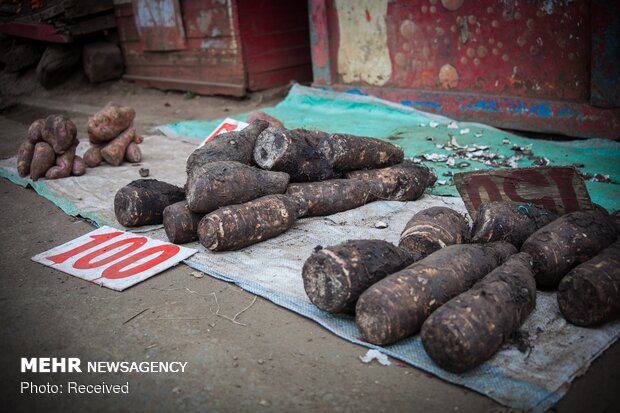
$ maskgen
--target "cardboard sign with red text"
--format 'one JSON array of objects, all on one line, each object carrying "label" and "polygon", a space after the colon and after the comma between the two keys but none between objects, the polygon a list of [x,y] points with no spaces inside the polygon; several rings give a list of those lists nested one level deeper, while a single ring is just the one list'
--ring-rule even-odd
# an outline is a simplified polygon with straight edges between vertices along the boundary
[{"label": "cardboard sign with red text", "polygon": [[230,118],[225,118],[211,134],[205,138],[199,146],[199,148],[203,146],[210,141],[215,137],[220,134],[233,131],[238,131],[243,129],[249,125],[248,123]]},{"label": "cardboard sign with red text", "polygon": [[34,261],[72,275],[117,291],[121,291],[177,264],[197,252],[196,250],[122,231],[106,226],[104,226],[75,239],[31,258]]},{"label": "cardboard sign with red text", "polygon": [[474,218],[478,207],[484,202],[505,200],[532,204],[541,206],[560,215],[574,211],[592,209],[593,205],[583,179],[574,167],[533,167],[529,168],[517,168],[473,171],[454,174],[454,181],[457,189],[462,198],[471,217]]}]

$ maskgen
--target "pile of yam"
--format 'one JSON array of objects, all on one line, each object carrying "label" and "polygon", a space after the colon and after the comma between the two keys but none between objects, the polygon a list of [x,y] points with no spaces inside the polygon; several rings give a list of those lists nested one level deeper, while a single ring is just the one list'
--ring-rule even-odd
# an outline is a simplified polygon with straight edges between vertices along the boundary
[{"label": "pile of yam", "polygon": [[112,166],[119,166],[125,161],[132,163],[140,163],[142,159],[142,153],[138,145],[143,142],[142,136],[138,135],[132,126],[136,111],[130,107],[121,106],[113,103],[108,103],[104,108],[88,119],[87,130],[90,143],[90,148],[84,153],[84,163],[91,168],[99,166],[103,161]]},{"label": "pile of yam", "polygon": [[[405,161],[401,148],[378,139],[299,129],[287,129],[275,119],[263,113],[253,113],[251,123],[243,130],[223,133],[197,149],[188,157],[186,165],[187,179],[183,199],[169,199],[167,204],[160,202],[142,203],[133,183],[119,191],[119,207],[116,211],[119,222],[127,226],[154,224],[154,220],[141,217],[155,217],[162,222],[169,240],[176,243],[184,243],[199,240],[204,247],[215,252],[239,249],[276,236],[289,229],[300,218],[329,215],[359,207],[369,202],[380,200],[414,201],[422,195],[427,187],[433,185],[436,178],[433,170]],[[98,133],[93,127],[89,132],[101,137],[94,144],[114,134],[113,128],[100,128]],[[130,211],[132,215],[128,220],[124,211]],[[119,108],[105,107],[111,113]]]},{"label": "pile of yam", "polygon": [[85,172],[84,160],[80,157],[75,155],[76,149],[79,143],[76,126],[70,119],[58,114],[49,115],[46,119],[37,119],[30,126],[26,136],[19,148],[17,159],[17,170],[20,176],[24,177],[29,175],[34,182],[40,178],[51,179],[65,178],[72,175],[81,177]]}]

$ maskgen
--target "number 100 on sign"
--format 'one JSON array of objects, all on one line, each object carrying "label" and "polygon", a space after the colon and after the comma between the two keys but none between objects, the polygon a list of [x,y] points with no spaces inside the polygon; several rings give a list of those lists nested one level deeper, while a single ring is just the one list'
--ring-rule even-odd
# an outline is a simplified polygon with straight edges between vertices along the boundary
[{"label": "number 100 on sign", "polygon": [[72,275],[115,290],[121,291],[175,265],[194,254],[196,250],[160,241],[136,234],[121,231],[105,226],[55,248],[32,257],[34,261]]}]

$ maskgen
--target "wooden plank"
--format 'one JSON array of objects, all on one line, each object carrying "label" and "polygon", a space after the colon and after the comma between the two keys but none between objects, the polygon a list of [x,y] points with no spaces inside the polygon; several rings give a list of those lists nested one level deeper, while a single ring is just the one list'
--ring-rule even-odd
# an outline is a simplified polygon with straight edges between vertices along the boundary
[{"label": "wooden plank", "polygon": [[297,67],[284,68],[272,71],[255,73],[250,72],[248,81],[250,90],[254,91],[266,89],[278,85],[285,84],[293,80],[303,83],[304,82],[310,82],[312,79],[312,69],[310,65],[295,66]]},{"label": "wooden plank", "polygon": [[571,167],[532,167],[530,168],[516,168],[463,172],[454,175],[454,181],[457,189],[462,198],[471,217],[475,217],[477,209],[483,202],[508,200],[517,202],[530,203],[542,206],[561,215],[570,212],[594,208],[584,181],[575,168]]},{"label": "wooden plank", "polygon": [[228,65],[224,67],[220,66],[160,66],[150,65],[148,66],[126,66],[126,73],[130,75],[139,75],[139,76],[176,79],[180,82],[191,81],[231,84],[241,84],[243,80],[243,73],[239,73],[233,65]]},{"label": "wooden plank", "polygon": [[309,47],[310,43],[309,30],[300,29],[302,30],[296,29],[294,30],[264,34],[253,36],[248,36],[243,38],[243,43],[245,50],[247,56],[251,56],[261,54],[271,50],[287,49],[304,46]]},{"label": "wooden plank", "polygon": [[187,48],[186,37],[179,4],[179,0],[135,0],[133,3],[133,11],[140,38],[144,45],[145,50],[156,51],[182,50]]},{"label": "wooden plank", "polygon": [[188,38],[195,38],[231,36],[234,30],[231,26],[231,20],[226,2],[222,3],[215,1],[206,2],[202,1],[186,1],[181,3],[182,10],[185,29]]},{"label": "wooden plank", "polygon": [[290,49],[270,51],[265,52],[259,55],[246,55],[248,64],[248,72],[262,72],[307,64],[310,68],[310,48],[309,45]]},{"label": "wooden plank", "polygon": [[138,41],[140,40],[139,34],[134,20],[133,16],[120,16],[116,16],[117,27],[119,35],[121,42]]},{"label": "wooden plank", "polygon": [[245,84],[225,84],[213,82],[188,80],[184,79],[171,78],[149,77],[126,74],[123,79],[136,82],[146,86],[164,90],[168,90],[191,91],[203,95],[212,95],[217,94],[241,97],[245,95]]}]

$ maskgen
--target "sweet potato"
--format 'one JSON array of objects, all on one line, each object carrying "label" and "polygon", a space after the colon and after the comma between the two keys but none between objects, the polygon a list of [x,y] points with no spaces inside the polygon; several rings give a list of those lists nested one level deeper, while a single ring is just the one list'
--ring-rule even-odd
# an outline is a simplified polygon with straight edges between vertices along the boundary
[{"label": "sweet potato", "polygon": [[535,307],[536,297],[536,286],[531,267],[531,257],[524,252],[512,256],[502,265],[495,269],[479,281],[469,290],[453,298],[430,315],[423,325],[421,331],[422,344],[429,355],[441,368],[456,373],[462,373],[479,365],[495,354],[510,335],[517,331]]},{"label": "sweet potato", "polygon": [[128,145],[125,152],[125,158],[128,162],[133,163],[138,163],[142,161],[142,153],[138,145],[135,141],[131,141]]},{"label": "sweet potato", "polygon": [[119,166],[122,162],[124,160],[127,147],[133,141],[135,134],[135,130],[133,127],[129,127],[118,136],[104,146],[101,150],[101,155],[107,163],[113,166]]},{"label": "sweet potato", "polygon": [[381,200],[412,201],[417,199],[422,196],[426,187],[433,185],[436,179],[434,170],[407,161],[390,167],[370,170],[348,172],[345,176],[349,179],[359,179],[372,183],[372,200]]},{"label": "sweet potato", "polygon": [[447,207],[431,207],[417,213],[409,220],[400,236],[399,247],[418,254],[423,257],[428,255],[435,251],[448,245],[459,244],[468,242],[469,236],[469,224],[463,215]]},{"label": "sweet potato", "polygon": [[76,155],[73,159],[73,163],[71,173],[74,176],[81,176],[85,174],[86,172],[86,166],[82,157]]},{"label": "sweet potato", "polygon": [[28,130],[26,139],[33,145],[43,140],[42,134],[45,127],[45,119],[37,119],[31,124]]},{"label": "sweet potato", "polygon": [[35,181],[44,176],[48,169],[53,166],[56,160],[56,155],[51,145],[45,142],[38,142],[34,148],[34,152],[30,168],[30,176],[33,181]]},{"label": "sweet potato", "polygon": [[281,172],[264,171],[238,162],[223,161],[207,163],[199,167],[195,167],[190,170],[186,186],[189,209],[196,213],[208,213],[220,207],[230,205],[243,203],[262,196],[272,194],[280,194],[284,193],[288,184],[288,174]]},{"label": "sweet potato", "polygon": [[499,201],[497,202],[485,202],[479,207],[473,224],[471,241],[475,243],[483,243],[497,241],[503,241],[510,242],[518,248],[520,248],[527,238],[537,230],[548,224],[552,221],[557,218],[556,214],[542,207],[529,204],[507,201]]},{"label": "sweet potato", "polygon": [[92,144],[92,142],[88,150],[84,154],[83,159],[87,167],[93,168],[99,166],[103,160],[102,154],[101,153],[101,149],[105,146],[102,144]]},{"label": "sweet potato", "polygon": [[181,201],[186,197],[183,189],[167,183],[153,179],[139,179],[132,182],[117,191],[114,201],[114,209],[117,220],[122,225],[128,227],[134,227],[155,224],[161,224],[163,221],[163,211],[167,206]]},{"label": "sweet potato", "polygon": [[369,183],[359,180],[336,179],[319,182],[301,183],[289,184],[286,193],[299,204],[299,217],[307,217],[331,215],[331,214],[356,208],[365,204],[371,199],[370,191],[371,187]]},{"label": "sweet potato", "polygon": [[208,163],[222,161],[233,161],[248,165],[253,164],[253,153],[255,142],[260,133],[268,127],[269,123],[263,120],[255,120],[248,126],[241,131],[224,133],[215,137],[209,142],[203,146],[195,150],[188,158],[186,166],[186,170],[189,176],[192,169],[200,167]]},{"label": "sweet potato", "polygon": [[130,127],[135,117],[135,111],[133,108],[120,106],[113,103],[108,103],[104,108],[88,119],[87,132],[91,143],[105,143],[115,138]]},{"label": "sweet potato", "polygon": [[291,130],[273,127],[269,127],[258,136],[254,149],[254,160],[259,167],[268,170],[285,172],[290,175],[291,182],[303,182],[320,181],[334,177],[335,173],[327,159],[321,154],[313,143],[313,139],[316,135],[312,132],[299,129]]},{"label": "sweet potato", "polygon": [[393,273],[402,269],[416,261],[419,257],[415,254],[397,247],[391,243],[380,240],[349,240],[337,245],[316,250],[304,263],[302,274],[305,290],[311,302],[319,308],[332,313],[353,312],[358,298],[366,289],[378,281]]},{"label": "sweet potato", "polygon": [[53,149],[56,154],[62,154],[72,146],[77,135],[77,130],[75,124],[69,119],[61,115],[51,115],[46,118],[44,127],[41,134],[42,140],[48,143]]},{"label": "sweet potato", "polygon": [[17,169],[19,176],[23,177],[27,176],[30,172],[30,168],[33,158],[35,146],[35,143],[32,143],[27,137],[22,143],[18,149],[17,162]]},{"label": "sweet potato", "polygon": [[382,168],[403,162],[404,154],[402,149],[390,143],[373,138],[364,137],[342,134],[333,134],[326,138],[321,140],[318,149],[329,162],[334,170],[341,171],[350,171],[364,169]]},{"label": "sweet potato", "polygon": [[189,209],[186,201],[180,201],[166,207],[163,211],[163,223],[166,234],[169,240],[176,244],[182,244],[198,240],[198,224],[204,215],[200,214],[192,213]]},{"label": "sweet potato", "polygon": [[533,233],[522,245],[521,251],[529,253],[533,259],[534,272],[538,288],[553,289],[557,287],[561,279],[575,266],[592,258],[602,250],[614,242],[617,236],[615,227],[609,216],[597,210],[590,211],[577,211],[566,214]]},{"label": "sweet potato", "polygon": [[620,241],[617,241],[590,260],[572,269],[559,283],[557,296],[560,309],[563,315],[570,323],[581,326],[594,326],[603,324],[620,318]]},{"label": "sweet potato", "polygon": [[198,233],[201,244],[210,250],[215,251],[236,250],[276,236],[284,232],[292,226],[297,218],[297,204],[285,195],[268,195],[243,204],[227,206],[205,215],[199,224]]},{"label": "sweet potato", "polygon": [[281,121],[270,115],[262,111],[252,111],[249,116],[248,114],[247,121],[249,124],[256,120],[260,120],[267,121],[269,125],[275,127],[282,128],[284,127]]},{"label": "sweet potato", "polygon": [[448,246],[437,251],[402,270],[387,277],[368,288],[360,297],[356,306],[356,322],[365,340],[373,344],[386,345],[417,333],[428,316],[439,307],[455,296],[466,290],[517,251],[513,245],[502,241],[488,244],[464,244]]},{"label": "sweet potato", "polygon": [[79,143],[77,139],[75,139],[73,145],[62,154],[57,156],[56,159],[55,165],[48,169],[45,175],[45,179],[58,179],[67,177],[71,175],[75,153],[78,143]]}]

